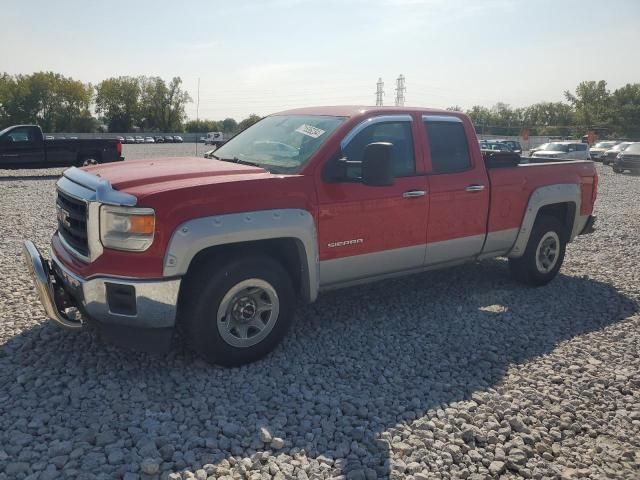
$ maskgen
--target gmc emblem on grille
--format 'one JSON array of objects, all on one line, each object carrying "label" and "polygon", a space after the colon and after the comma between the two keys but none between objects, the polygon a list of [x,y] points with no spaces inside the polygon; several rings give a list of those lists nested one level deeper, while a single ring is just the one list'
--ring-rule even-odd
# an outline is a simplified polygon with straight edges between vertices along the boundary
[{"label": "gmc emblem on grille", "polygon": [[67,211],[59,207],[57,209],[57,217],[58,221],[68,228],[72,227],[68,219],[69,215]]}]

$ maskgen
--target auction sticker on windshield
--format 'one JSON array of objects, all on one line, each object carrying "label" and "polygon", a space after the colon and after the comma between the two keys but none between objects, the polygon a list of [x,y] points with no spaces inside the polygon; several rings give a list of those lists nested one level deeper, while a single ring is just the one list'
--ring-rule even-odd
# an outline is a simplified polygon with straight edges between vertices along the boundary
[{"label": "auction sticker on windshield", "polygon": [[296,128],[296,132],[298,132],[313,138],[317,138],[321,136],[326,131],[310,125],[304,124],[297,129]]}]

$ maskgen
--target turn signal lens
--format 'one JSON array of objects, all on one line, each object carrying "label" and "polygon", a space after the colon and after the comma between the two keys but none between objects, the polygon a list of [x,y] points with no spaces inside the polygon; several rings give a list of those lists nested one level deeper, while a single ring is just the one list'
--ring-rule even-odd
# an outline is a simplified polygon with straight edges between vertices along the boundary
[{"label": "turn signal lens", "polygon": [[155,229],[155,215],[134,215],[129,218],[130,226],[128,232],[134,234],[143,234],[152,235]]}]

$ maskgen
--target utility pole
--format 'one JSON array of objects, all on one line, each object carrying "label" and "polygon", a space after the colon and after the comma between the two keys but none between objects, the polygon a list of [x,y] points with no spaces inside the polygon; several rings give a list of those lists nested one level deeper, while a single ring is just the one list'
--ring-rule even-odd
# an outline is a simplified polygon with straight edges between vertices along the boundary
[{"label": "utility pole", "polygon": [[383,98],[384,92],[383,90],[384,84],[381,78],[379,78],[377,83],[376,100],[376,106],[383,106]]},{"label": "utility pole", "polygon": [[406,90],[405,81],[405,77],[401,74],[398,78],[396,84],[396,91],[395,106],[404,106],[405,98],[404,93]]},{"label": "utility pole", "polygon": [[[198,130],[199,122],[199,114],[200,92],[200,77],[198,77],[197,92],[196,116],[196,130]],[[198,150],[199,134],[197,131],[196,133],[195,152],[195,156],[198,156]]]}]

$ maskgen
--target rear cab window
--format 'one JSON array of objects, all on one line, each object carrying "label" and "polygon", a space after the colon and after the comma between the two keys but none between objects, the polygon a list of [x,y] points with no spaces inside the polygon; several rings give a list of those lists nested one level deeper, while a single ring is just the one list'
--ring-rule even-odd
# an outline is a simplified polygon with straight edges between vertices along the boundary
[{"label": "rear cab window", "polygon": [[462,172],[472,168],[472,164],[469,149],[467,136],[462,122],[458,117],[448,116],[427,116],[422,117],[427,134],[432,166],[432,173],[437,174]]}]

